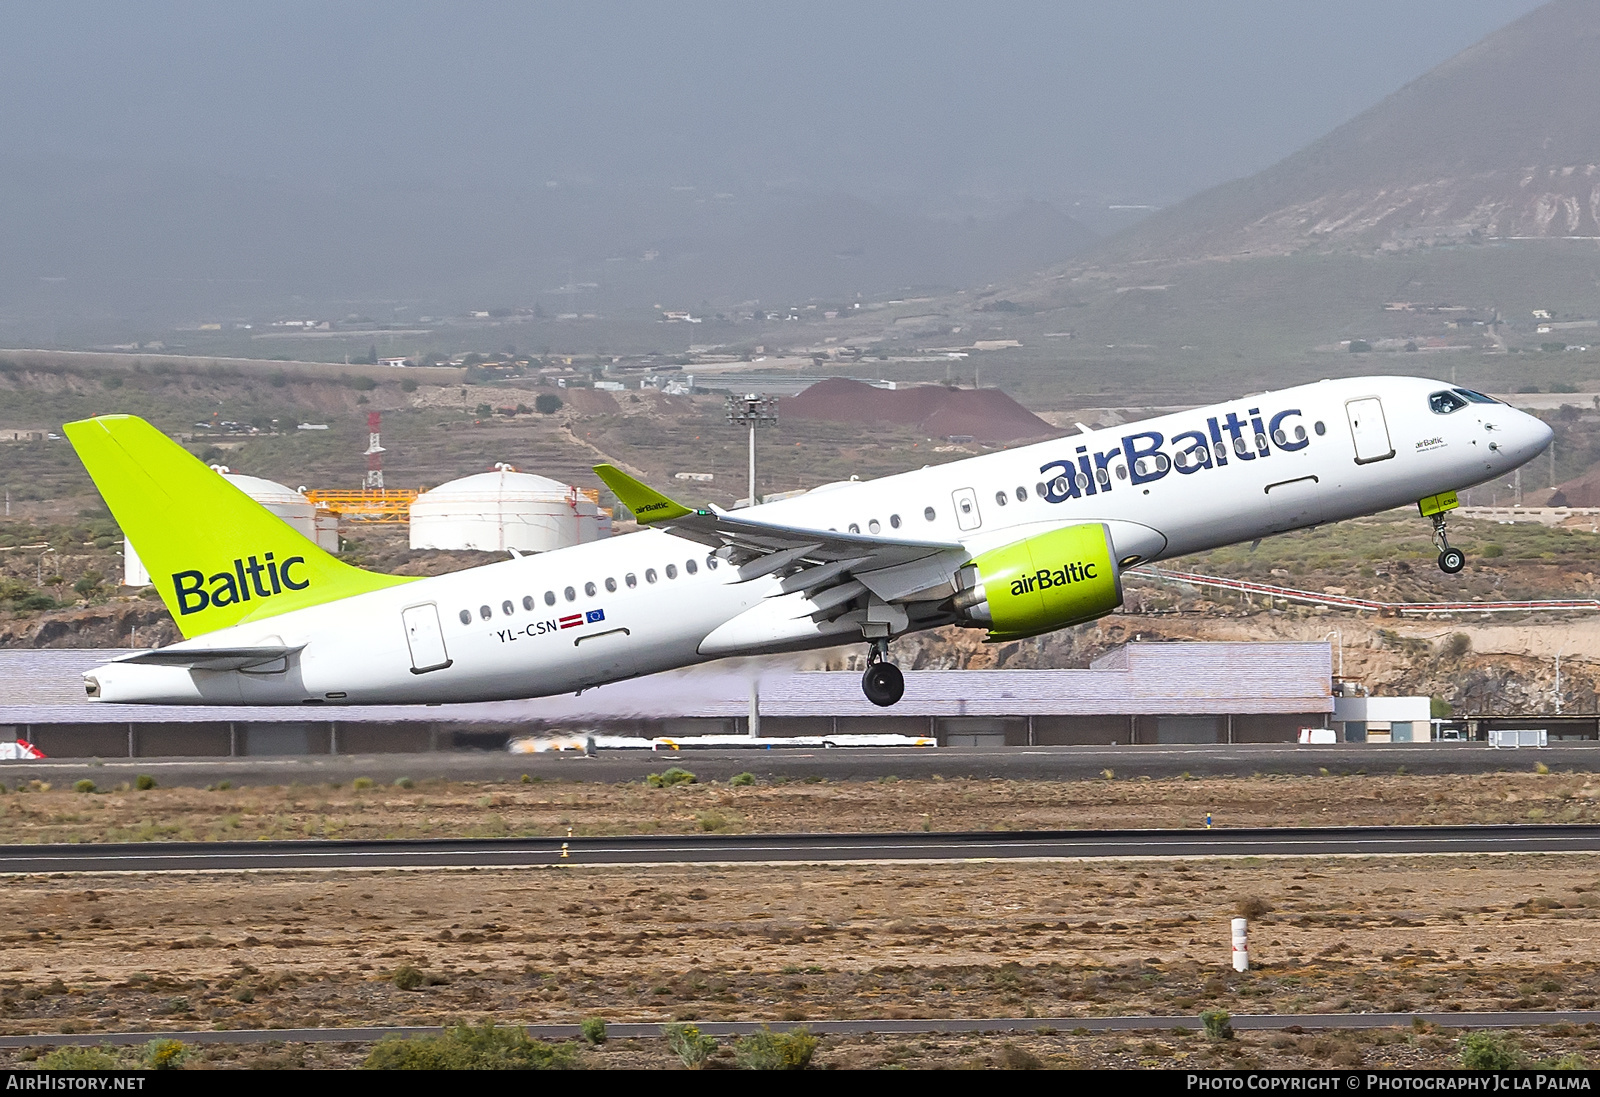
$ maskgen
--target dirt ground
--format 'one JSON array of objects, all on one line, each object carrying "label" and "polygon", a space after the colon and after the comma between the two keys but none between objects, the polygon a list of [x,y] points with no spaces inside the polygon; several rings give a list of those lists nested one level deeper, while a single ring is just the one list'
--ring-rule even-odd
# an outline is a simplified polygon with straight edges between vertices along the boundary
[{"label": "dirt ground", "polygon": [[[438,872],[308,872],[11,878],[0,901],[0,1028],[7,1033],[428,1023],[464,1018],[530,1023],[576,1021],[590,1015],[629,1020],[758,1019],[781,1025],[828,1017],[1187,1015],[1216,1007],[1239,1013],[1593,1008],[1600,995],[1600,857],[1586,855],[1115,862],[1068,862],[620,867]],[[1241,976],[1229,968],[1229,920],[1239,908],[1256,910],[1251,946],[1256,968]],[[416,990],[397,989],[392,973],[409,964],[427,976]],[[1320,1040],[1327,1056],[1359,1038],[1307,1035],[1305,1054]],[[1163,1037],[1143,1059],[1175,1054],[1186,1042]],[[1129,1043],[1094,1037],[1096,1049]],[[1237,1047],[1265,1047],[1252,1035]],[[1369,1047],[1361,1062],[1387,1055]]]},{"label": "dirt ground", "polygon": [[1328,774],[1324,776],[1250,776],[1160,780],[1107,777],[1090,781],[923,780],[831,781],[820,778],[742,786],[711,782],[653,788],[642,782],[614,784],[556,781],[496,783],[421,781],[412,786],[310,786],[130,790],[84,793],[32,783],[0,797],[0,825],[10,843],[166,840],[243,840],[304,837],[373,838],[539,835],[606,835],[627,833],[972,830],[1201,827],[1208,811],[1219,827],[1600,821],[1600,775],[1535,772],[1535,762],[1526,771],[1454,776]]}]

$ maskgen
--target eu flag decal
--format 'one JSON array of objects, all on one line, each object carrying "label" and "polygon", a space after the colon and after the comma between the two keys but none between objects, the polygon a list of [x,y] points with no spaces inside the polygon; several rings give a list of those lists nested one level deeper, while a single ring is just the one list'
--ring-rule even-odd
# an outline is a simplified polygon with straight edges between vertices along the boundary
[{"label": "eu flag decal", "polygon": [[586,623],[591,624],[604,621],[604,611],[600,609],[592,610],[586,612]]}]

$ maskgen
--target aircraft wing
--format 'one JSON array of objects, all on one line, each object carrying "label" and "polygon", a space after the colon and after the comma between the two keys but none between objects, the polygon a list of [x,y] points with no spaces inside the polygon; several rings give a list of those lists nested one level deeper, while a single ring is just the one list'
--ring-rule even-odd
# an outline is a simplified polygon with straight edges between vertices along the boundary
[{"label": "aircraft wing", "polygon": [[267,645],[254,647],[238,647],[190,648],[174,647],[141,651],[113,660],[119,662],[219,671],[230,671],[262,666],[286,659],[290,655],[302,650],[304,646]]},{"label": "aircraft wing", "polygon": [[971,559],[966,549],[958,543],[898,539],[787,526],[739,517],[716,508],[692,509],[674,501],[610,465],[598,465],[594,471],[640,522],[709,546],[738,567],[741,582],[787,570],[781,593],[818,589],[856,579],[885,602],[953,595],[955,573]]}]

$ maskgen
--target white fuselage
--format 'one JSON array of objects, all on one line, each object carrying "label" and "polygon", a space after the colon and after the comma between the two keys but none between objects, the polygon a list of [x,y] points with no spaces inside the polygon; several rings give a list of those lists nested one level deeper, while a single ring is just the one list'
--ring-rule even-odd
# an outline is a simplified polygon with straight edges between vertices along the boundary
[{"label": "white fuselage", "polygon": [[[1536,456],[1552,438],[1547,425],[1501,403],[1472,401],[1445,414],[1432,409],[1429,396],[1455,387],[1421,378],[1370,377],[1325,381],[868,481],[841,483],[739,512],[739,517],[786,526],[960,544],[974,555],[1064,525],[1093,522],[1107,525],[1117,557],[1129,566],[1385,510],[1502,476]],[[431,578],[210,633],[178,647],[304,646],[275,672],[210,671],[115,663],[94,670],[101,700],[200,704],[433,703],[523,698],[566,692],[725,656],[830,645],[862,638],[836,628],[760,640],[727,626],[778,593],[776,576],[743,582],[704,545],[651,529],[634,534]],[[438,613],[437,641],[406,626],[431,607]]]}]

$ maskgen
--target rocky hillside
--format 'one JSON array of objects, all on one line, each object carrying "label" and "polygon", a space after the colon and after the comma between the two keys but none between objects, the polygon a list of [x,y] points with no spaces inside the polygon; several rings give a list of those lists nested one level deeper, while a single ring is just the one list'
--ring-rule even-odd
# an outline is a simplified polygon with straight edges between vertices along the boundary
[{"label": "rocky hillside", "polygon": [[1144,221],[1101,252],[1122,259],[1200,258],[1288,254],[1308,247],[1363,251],[1492,238],[1600,236],[1600,67],[1592,62],[1600,42],[1600,6],[1589,0],[1554,0],[1444,63],[1303,150],[1254,176],[1217,187]]}]

